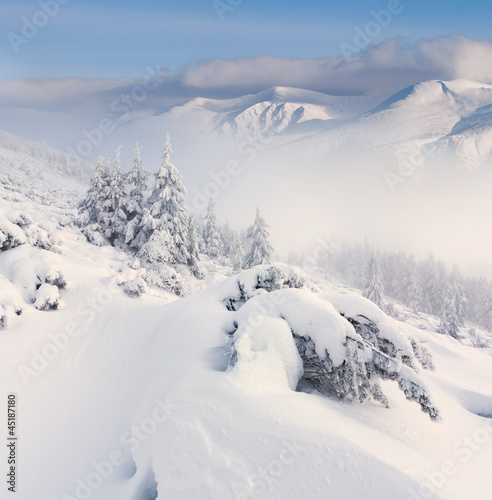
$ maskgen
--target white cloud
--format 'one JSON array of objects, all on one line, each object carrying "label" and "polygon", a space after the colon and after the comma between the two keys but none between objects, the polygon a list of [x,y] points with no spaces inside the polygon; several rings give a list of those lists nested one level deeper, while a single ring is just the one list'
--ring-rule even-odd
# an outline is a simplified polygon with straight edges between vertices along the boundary
[{"label": "white cloud", "polygon": [[488,42],[473,41],[461,35],[455,35],[426,40],[413,44],[401,39],[388,40],[377,46],[370,46],[364,53],[352,58],[335,57],[315,59],[263,56],[230,60],[219,59],[199,62],[196,66],[185,68],[182,77],[182,83],[187,86],[208,91],[221,89],[230,92],[234,89],[238,93],[261,90],[273,85],[281,85],[305,88],[336,94],[371,94],[382,95],[395,92],[404,87],[423,80],[465,78],[492,83],[492,43]]},{"label": "white cloud", "polygon": [[[456,78],[464,78],[492,83],[492,43],[485,41],[473,41],[462,35],[451,35],[412,43],[403,39],[390,39],[378,45],[371,46],[364,52],[351,58],[333,57],[316,59],[285,57],[263,56],[205,60],[185,67],[165,78],[159,88],[152,92],[148,104],[170,105],[196,96],[220,98],[237,96],[257,92],[276,85],[298,87],[338,95],[389,95],[417,82],[433,79],[449,80]],[[119,95],[130,90],[139,83],[139,79],[69,79],[0,80],[0,101],[3,107],[17,107],[52,108],[60,111],[89,103],[106,105]]]}]

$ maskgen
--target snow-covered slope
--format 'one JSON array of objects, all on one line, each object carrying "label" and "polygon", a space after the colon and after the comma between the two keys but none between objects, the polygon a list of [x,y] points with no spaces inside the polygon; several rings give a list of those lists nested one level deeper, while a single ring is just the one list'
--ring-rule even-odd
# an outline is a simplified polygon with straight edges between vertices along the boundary
[{"label": "snow-covered slope", "polygon": [[[329,96],[322,93],[284,87],[274,87],[261,93],[225,102],[221,113],[215,118],[216,130],[225,133],[229,132],[242,136],[247,135],[255,137],[262,131],[270,131],[277,134],[286,131],[293,132],[306,131],[333,125],[354,116],[367,109],[378,98],[358,97],[345,97]],[[304,123],[304,128],[295,127]]]},{"label": "snow-covered slope", "polygon": [[14,183],[18,191],[27,195],[46,194],[53,190],[60,190],[59,195],[55,197],[54,204],[59,203],[72,193],[85,193],[92,173],[92,168],[88,162],[80,161],[66,153],[50,148],[43,144],[36,143],[4,131],[0,130],[0,174],[2,181],[0,188],[4,190],[7,183]]},{"label": "snow-covered slope", "polygon": [[[391,319],[357,293],[326,281],[314,287],[300,271],[282,264],[257,268],[226,278],[231,269],[213,270],[202,290],[183,299],[151,289],[138,299],[130,298],[123,285],[140,277],[127,255],[110,247],[93,247],[70,222],[77,194],[50,190],[48,183],[23,185],[30,179],[27,156],[4,176],[23,175],[22,181],[4,183],[0,211],[18,243],[0,252],[0,302],[6,298],[12,301],[8,328],[0,332],[0,389],[3,394],[16,393],[19,470],[17,498],[21,500],[46,499],[156,500],[339,499],[417,500],[423,498],[450,500],[487,500],[490,496],[490,455],[492,451],[492,378],[490,349],[475,349],[434,331]],[[333,365],[342,367],[344,359],[356,366],[375,355],[394,371],[395,379],[378,382],[391,408],[370,400],[362,404],[322,396],[307,380],[296,381],[305,369],[293,336],[316,342],[318,359],[328,353]],[[399,375],[423,387],[442,418],[436,423],[405,395],[397,380]],[[372,328],[372,344],[357,331],[348,318]],[[435,368],[424,367],[427,350]],[[6,430],[6,411],[1,412],[0,425]],[[6,447],[2,447],[0,461],[6,463]]]},{"label": "snow-covered slope", "polygon": [[490,150],[488,145],[490,116],[488,111],[492,100],[492,86],[476,82],[461,80],[449,81],[431,81],[417,84],[401,91],[374,108],[330,130],[319,132],[294,144],[292,149],[305,148],[311,151],[314,157],[321,156],[338,149],[357,149],[361,150],[389,148],[395,152],[407,149],[414,153],[419,153],[424,145],[428,148],[425,156],[431,156],[431,152],[442,151],[445,146],[455,146],[457,155],[457,161],[460,166],[471,168],[478,166],[489,158]]},{"label": "snow-covered slope", "polygon": [[[65,227],[71,223],[81,194],[85,192],[90,174],[88,165],[74,161],[65,154],[2,132],[0,136],[0,251],[3,258],[0,264],[0,328],[6,328],[15,322],[15,316],[23,313],[27,302],[33,308],[44,309],[57,308],[59,304],[58,288],[66,287],[65,280],[57,265],[57,253],[63,253]],[[18,258],[11,261],[12,251],[19,247]]]},{"label": "snow-covered slope", "polygon": [[457,161],[472,169],[479,167],[490,159],[492,151],[492,105],[488,104],[478,109],[475,113],[468,116],[463,117],[456,123],[451,132],[444,137],[440,142],[443,146],[456,155]]},{"label": "snow-covered slope", "polygon": [[[434,424],[414,403],[408,402],[391,381],[381,384],[391,406],[348,404],[324,397],[311,389],[295,392],[290,377],[300,368],[291,333],[271,311],[260,310],[254,322],[255,338],[243,339],[238,364],[224,371],[227,361],[225,346],[239,314],[226,308],[223,300],[238,292],[236,277],[184,299],[166,304],[162,298],[146,296],[138,300],[127,298],[113,278],[119,258],[113,250],[92,247],[74,238],[61,260],[69,285],[61,296],[65,307],[52,313],[28,309],[16,325],[0,336],[2,359],[2,392],[17,392],[19,433],[22,437],[22,469],[18,497],[27,500],[34,498],[90,498],[110,500],[270,498],[291,499],[357,498],[403,500],[426,493],[425,484],[441,499],[488,499],[490,488],[487,458],[491,452],[489,420],[477,414],[489,415],[492,409],[492,385],[489,353],[465,347],[450,339],[400,324],[400,328],[423,343],[432,354],[436,368],[424,376],[442,415],[443,421]],[[305,290],[297,322],[309,324],[319,301],[332,300],[339,306],[340,298],[319,298]],[[352,304],[352,298],[345,295],[342,304]],[[323,323],[318,323],[318,335],[322,335]],[[333,335],[329,326],[324,335]]]}]

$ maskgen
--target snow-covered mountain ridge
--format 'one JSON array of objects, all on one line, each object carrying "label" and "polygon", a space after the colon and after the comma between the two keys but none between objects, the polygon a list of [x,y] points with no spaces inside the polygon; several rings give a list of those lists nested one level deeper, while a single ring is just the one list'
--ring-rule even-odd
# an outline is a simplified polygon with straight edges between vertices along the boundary
[{"label": "snow-covered mountain ridge", "polygon": [[433,81],[419,83],[401,91],[372,109],[365,112],[328,131],[320,131],[307,138],[300,139],[300,143],[292,145],[292,149],[305,147],[309,149],[316,158],[338,148],[355,147],[362,150],[369,149],[391,147],[397,150],[411,145],[411,151],[419,153],[422,147],[433,148],[440,152],[447,151],[459,166],[470,168],[475,168],[489,159],[490,151],[484,138],[490,136],[491,130],[487,110],[492,101],[492,86],[476,82],[456,80],[451,82]]},{"label": "snow-covered mountain ridge", "polygon": [[[323,93],[285,87],[273,87],[257,94],[230,99],[196,98],[181,104],[163,108],[142,104],[128,110],[121,116],[110,110],[101,110],[101,117],[111,117],[114,129],[101,143],[93,144],[88,156],[93,161],[98,154],[106,154],[132,136],[139,136],[144,147],[153,155],[159,155],[152,146],[155,141],[155,130],[170,130],[178,143],[186,137],[195,139],[196,148],[183,157],[185,162],[201,156],[212,143],[223,144],[225,139],[232,141],[246,137],[257,137],[259,133],[268,130],[273,133],[295,135],[289,142],[293,153],[311,151],[311,159],[348,147],[359,150],[390,147],[399,148],[411,147],[412,151],[419,152],[424,145],[449,153],[462,166],[476,168],[488,160],[491,152],[489,145],[491,130],[488,106],[492,105],[492,89],[490,85],[466,80],[440,81],[435,80],[416,84],[388,98],[365,96],[330,96]],[[0,127],[39,141],[45,141],[62,150],[77,150],[78,143],[88,138],[81,131],[96,128],[100,117],[94,115],[92,128],[88,119],[82,120],[75,115],[55,113],[51,116],[49,110],[25,110],[19,108],[0,110]],[[46,126],[34,126],[44,124],[49,120],[58,131],[54,137]]]}]

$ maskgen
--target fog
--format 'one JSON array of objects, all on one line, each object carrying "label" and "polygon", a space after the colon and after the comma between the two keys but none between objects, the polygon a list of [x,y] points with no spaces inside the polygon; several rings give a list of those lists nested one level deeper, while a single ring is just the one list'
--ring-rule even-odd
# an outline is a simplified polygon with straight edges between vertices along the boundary
[{"label": "fog", "polygon": [[[297,129],[287,129],[281,133],[248,135],[215,130],[214,113],[200,100],[170,109],[146,101],[130,113],[108,113],[114,96],[111,92],[104,103],[64,112],[58,110],[14,108],[0,110],[0,128],[75,154],[93,163],[98,155],[112,157],[116,148],[122,144],[123,170],[130,169],[136,141],[141,146],[145,169],[154,172],[160,164],[160,154],[166,133],[170,133],[174,151],[172,160],[181,172],[187,189],[190,208],[197,213],[202,212],[209,197],[215,197],[219,220],[239,229],[246,227],[252,222],[257,204],[271,227],[271,237],[276,250],[285,257],[291,249],[309,255],[319,237],[338,242],[361,242],[366,236],[372,245],[385,249],[413,252],[420,258],[431,250],[449,264],[457,262],[465,274],[492,277],[492,253],[491,196],[492,176],[489,162],[476,169],[464,168],[453,152],[446,150],[426,156],[413,170],[401,170],[392,144],[374,145],[372,124],[340,139],[345,130],[318,134]],[[388,134],[399,134],[389,127]],[[337,140],[343,145],[332,147]]]}]

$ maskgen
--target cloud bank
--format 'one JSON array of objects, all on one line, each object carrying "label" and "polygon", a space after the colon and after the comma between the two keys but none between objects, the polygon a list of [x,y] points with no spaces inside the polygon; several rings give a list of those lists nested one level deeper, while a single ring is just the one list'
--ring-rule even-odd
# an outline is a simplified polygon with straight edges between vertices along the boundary
[{"label": "cloud bank", "polygon": [[[369,46],[364,52],[351,57],[330,57],[317,59],[269,56],[245,57],[205,60],[184,67],[174,73],[166,73],[146,101],[149,106],[175,104],[194,97],[226,98],[259,92],[269,87],[279,85],[308,89],[334,95],[389,95],[417,82],[434,79],[450,80],[460,77],[492,84],[492,43],[487,41],[474,41],[462,35],[450,35],[412,43],[404,39],[390,39],[378,45]],[[66,111],[68,107],[83,107],[90,103],[96,106],[125,93],[142,83],[138,78],[104,79],[58,79],[0,80],[0,107],[22,107]],[[147,70],[142,68],[142,81],[147,74]]]}]

